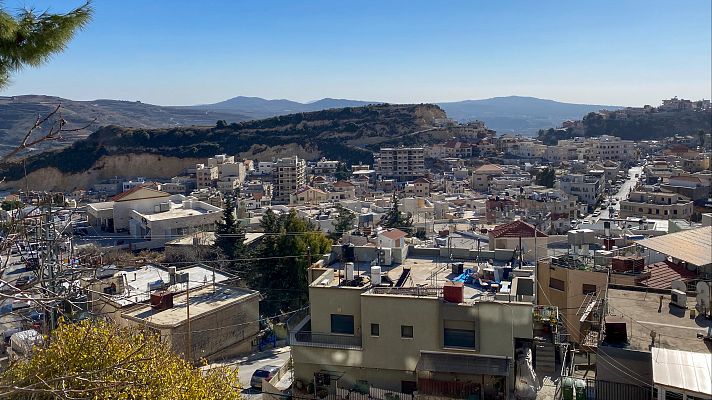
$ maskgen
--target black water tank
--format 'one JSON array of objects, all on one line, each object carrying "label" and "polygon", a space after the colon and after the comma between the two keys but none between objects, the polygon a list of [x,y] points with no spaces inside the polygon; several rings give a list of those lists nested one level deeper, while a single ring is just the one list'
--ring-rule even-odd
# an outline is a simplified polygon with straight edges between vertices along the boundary
[{"label": "black water tank", "polygon": [[342,249],[343,259],[344,262],[354,262],[355,260],[355,247],[354,245],[349,243],[350,244],[346,244],[342,245]]}]

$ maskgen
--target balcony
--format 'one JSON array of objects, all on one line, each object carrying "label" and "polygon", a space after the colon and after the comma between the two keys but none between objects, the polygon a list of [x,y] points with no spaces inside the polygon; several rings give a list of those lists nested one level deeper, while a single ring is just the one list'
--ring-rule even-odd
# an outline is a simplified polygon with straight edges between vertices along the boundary
[{"label": "balcony", "polygon": [[362,338],[358,336],[343,335],[322,333],[316,333],[308,331],[301,331],[292,334],[290,342],[291,346],[299,346],[314,347],[338,349],[346,349],[361,350],[362,346]]}]

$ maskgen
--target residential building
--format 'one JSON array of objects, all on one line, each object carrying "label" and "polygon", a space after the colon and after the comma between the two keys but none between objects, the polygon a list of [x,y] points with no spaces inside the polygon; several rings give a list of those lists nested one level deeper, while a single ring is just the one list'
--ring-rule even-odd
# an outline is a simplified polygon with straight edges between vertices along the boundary
[{"label": "residential building", "polygon": [[[259,309],[260,293],[249,289],[217,284],[211,284],[184,293],[163,291],[154,292],[151,296],[151,304],[141,304],[121,312],[122,317],[128,324],[160,334],[162,340],[175,352],[192,361],[203,359],[216,359],[250,352],[253,348],[252,344],[260,330],[259,323],[260,318]],[[185,313],[189,305],[191,314]],[[195,333],[189,335],[188,329]]]},{"label": "residential building", "polygon": [[219,173],[217,166],[212,166],[200,163],[202,164],[196,164],[196,188],[199,189],[210,187],[212,187],[215,180],[218,179]]},{"label": "residential building", "polygon": [[522,253],[521,258],[527,261],[535,261],[540,258],[545,258],[547,254],[548,235],[536,228],[532,225],[520,220],[516,220],[512,222],[498,226],[488,232],[489,240],[489,250],[493,251],[499,249],[515,250]]},{"label": "residential building", "polygon": [[628,199],[620,201],[620,218],[633,217],[640,217],[645,216],[653,218],[666,219],[676,218],[677,219],[690,219],[693,213],[693,201],[686,197],[677,193],[656,192],[634,191],[629,194]]},{"label": "residential building", "polygon": [[[319,389],[333,390],[333,385],[326,387],[322,378],[337,379],[339,388],[349,389],[363,385],[408,395],[417,390],[419,394],[436,398],[446,395],[448,388],[467,395],[478,395],[482,398],[505,398],[514,388],[513,359],[518,348],[533,339],[533,321],[532,304],[524,302],[480,301],[475,289],[452,283],[445,291],[433,285],[432,281],[445,282],[444,278],[450,271],[445,271],[432,259],[410,258],[395,268],[374,269],[373,275],[352,273],[354,265],[347,264],[343,271],[320,267],[311,269],[313,280],[309,287],[310,314],[297,327],[291,338],[294,378],[300,387],[314,382]],[[386,282],[402,281],[401,287],[389,286]]]},{"label": "residential building", "polygon": [[589,206],[594,206],[598,201],[603,192],[603,186],[598,178],[580,174],[568,174],[559,178],[559,188],[566,193],[573,196],[576,196],[579,202],[586,204]]},{"label": "residential building", "polygon": [[504,174],[504,170],[501,166],[493,164],[486,164],[477,168],[473,171],[470,183],[471,189],[482,193],[488,193],[490,190],[490,182],[493,178]]},{"label": "residential building", "polygon": [[291,195],[306,184],[306,161],[295,156],[291,157],[278,159],[275,163],[273,169],[274,180],[273,195],[273,202],[276,204],[288,204]]},{"label": "residential building", "polygon": [[425,176],[426,172],[424,163],[425,153],[424,148],[420,147],[400,147],[396,148],[381,148],[376,161],[376,172],[379,176],[387,178],[394,178],[401,181]]}]

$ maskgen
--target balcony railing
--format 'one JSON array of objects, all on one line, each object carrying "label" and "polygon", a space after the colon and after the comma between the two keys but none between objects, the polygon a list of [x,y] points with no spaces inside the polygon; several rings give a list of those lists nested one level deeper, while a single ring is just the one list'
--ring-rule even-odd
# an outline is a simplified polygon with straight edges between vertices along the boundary
[{"label": "balcony railing", "polygon": [[291,343],[294,346],[300,346],[345,349],[361,349],[362,343],[362,338],[359,336],[341,335],[322,333],[317,333],[306,331],[293,333]]}]

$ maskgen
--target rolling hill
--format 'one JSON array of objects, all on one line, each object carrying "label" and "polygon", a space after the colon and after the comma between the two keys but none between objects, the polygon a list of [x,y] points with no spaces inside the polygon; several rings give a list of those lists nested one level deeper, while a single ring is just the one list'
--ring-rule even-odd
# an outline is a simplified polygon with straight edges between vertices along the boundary
[{"label": "rolling hill", "polygon": [[[126,170],[104,170],[96,164],[101,158],[130,155],[152,155],[177,159],[198,159],[221,153],[236,154],[246,158],[259,159],[270,159],[276,156],[298,155],[311,158],[323,156],[351,163],[373,162],[373,151],[384,145],[393,145],[423,143],[443,140],[439,133],[429,131],[436,120],[444,118],[446,114],[436,105],[422,104],[418,105],[373,105],[361,107],[350,107],[295,114],[209,127],[181,127],[153,129],[112,126],[102,127],[87,137],[76,141],[66,148],[44,152],[27,158],[26,166],[28,174],[43,169],[53,169],[65,174],[76,174],[92,171],[96,172],[95,176],[125,176]],[[11,181],[20,179],[23,175],[23,163],[17,162],[0,166],[0,175]],[[146,176],[150,176],[151,168],[143,166]]]}]

